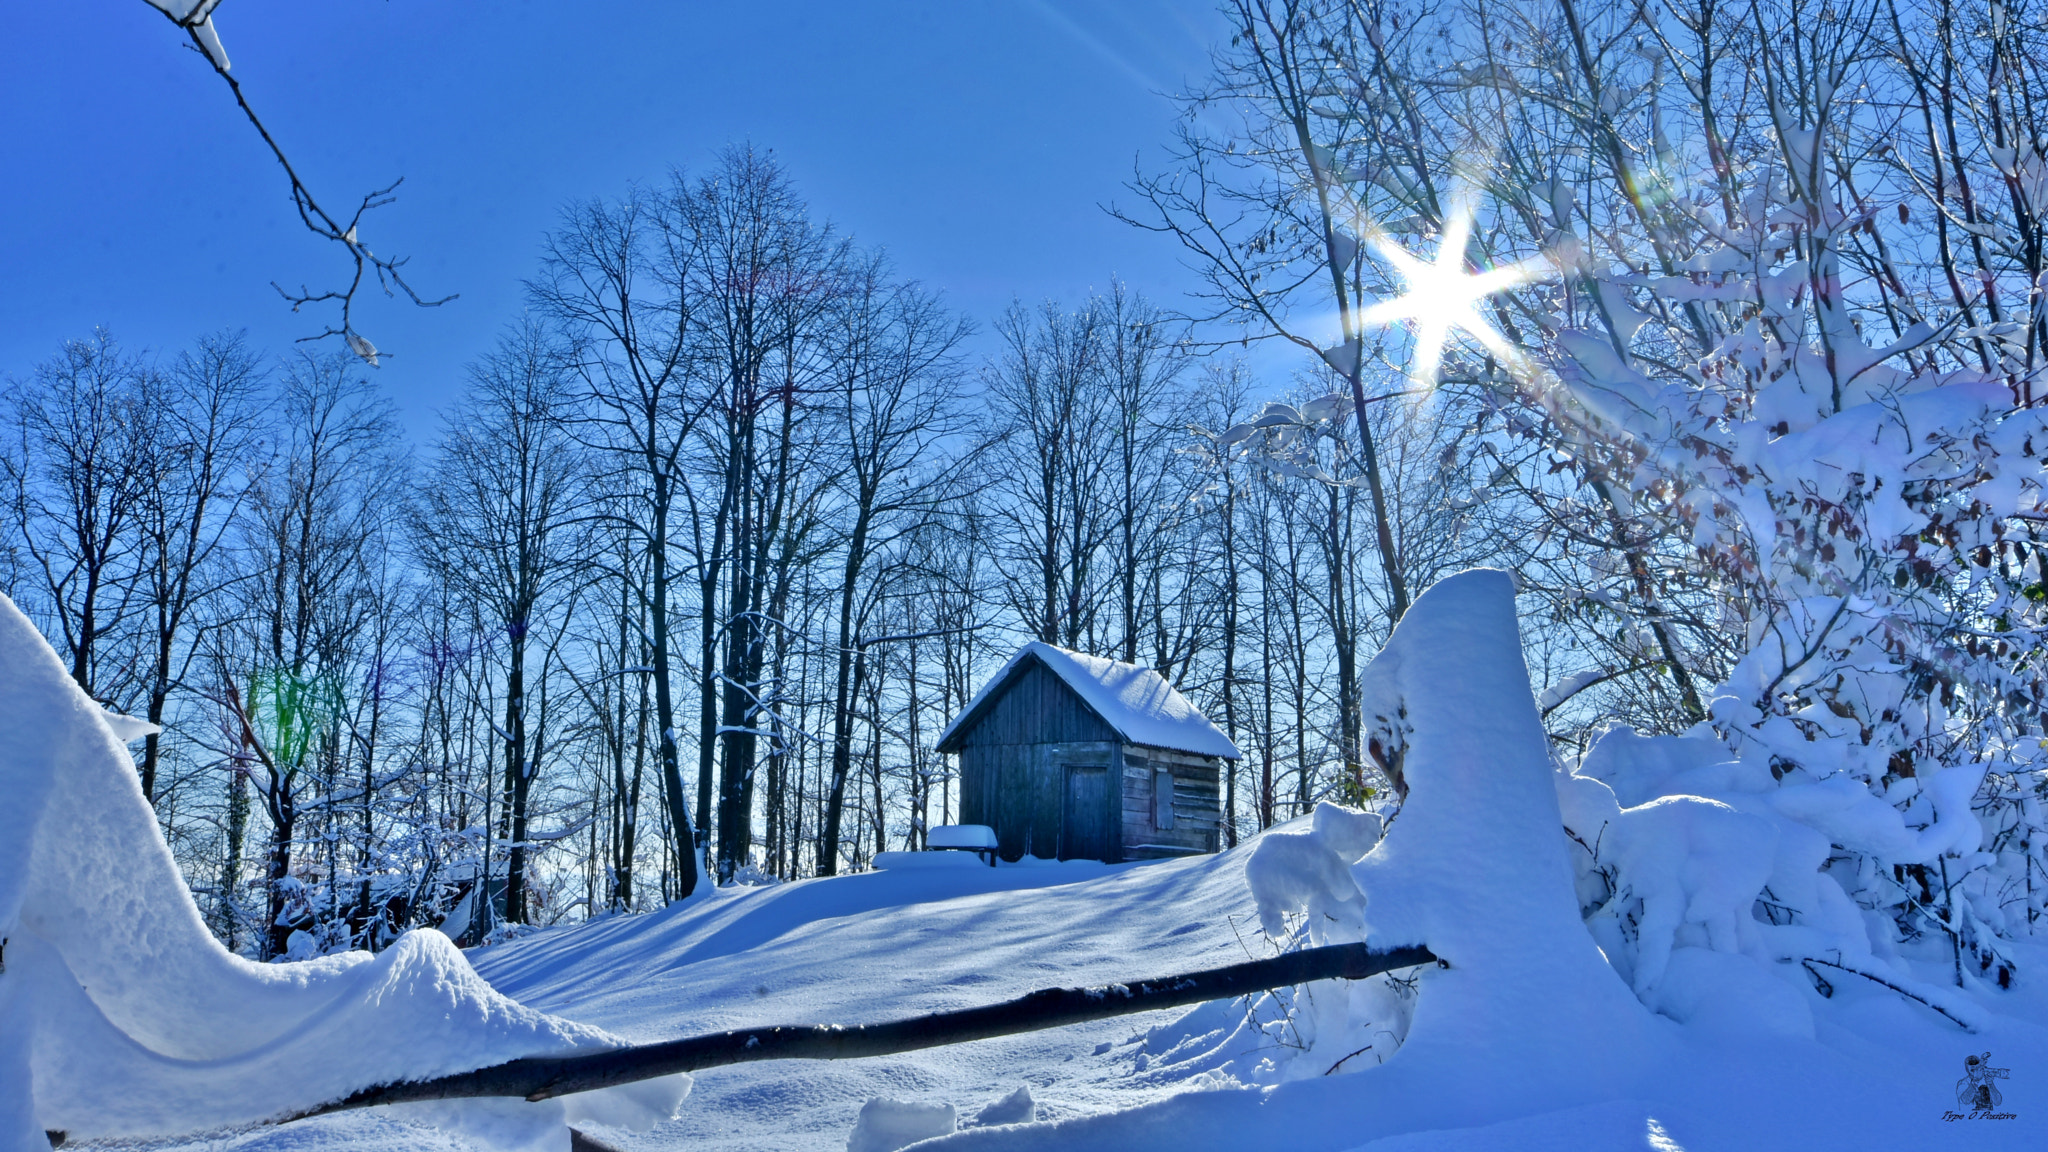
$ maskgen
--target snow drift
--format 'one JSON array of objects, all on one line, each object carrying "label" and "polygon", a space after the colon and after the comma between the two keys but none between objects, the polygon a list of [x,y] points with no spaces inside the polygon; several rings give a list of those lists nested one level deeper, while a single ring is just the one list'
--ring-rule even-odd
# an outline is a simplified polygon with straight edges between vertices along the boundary
[{"label": "snow drift", "polygon": [[[0,598],[0,941],[0,1151],[47,1152],[45,1128],[89,1137],[159,1135],[264,1121],[312,1107],[375,1083],[431,1077],[523,1057],[605,1049],[622,1043],[607,1032],[536,1012],[492,990],[446,937],[433,930],[414,930],[381,954],[354,953],[268,967],[226,952],[206,930],[105,713],[74,686],[53,651],[9,599]],[[418,1108],[412,1115],[489,1131],[494,1145],[566,1148],[565,1117],[589,1110],[612,1123],[666,1119],[689,1089],[688,1078],[678,1077],[567,1105],[486,1102]]]},{"label": "snow drift", "polygon": [[[1423,944],[1450,966],[1421,973],[1410,1003],[1398,982],[1374,982],[1314,990],[1302,1045],[1278,1078],[1325,1073],[1348,1056],[1375,1067],[1399,1050],[1404,1066],[1432,1065],[1469,1083],[1501,1076],[1495,1092],[1522,1091],[1532,1080],[1526,1070],[1574,1051],[1580,1073],[1619,1075],[1641,1059],[1648,1021],[1582,924],[1547,745],[1521,655],[1511,579],[1503,571],[1475,570],[1443,580],[1419,597],[1362,677],[1364,717],[1380,754],[1409,790],[1385,837],[1372,843],[1377,819],[1325,804],[1306,831],[1265,836],[1246,870],[1268,935],[1284,942],[1368,939],[1378,947]],[[1286,930],[1291,915],[1301,917],[1299,933]]]}]

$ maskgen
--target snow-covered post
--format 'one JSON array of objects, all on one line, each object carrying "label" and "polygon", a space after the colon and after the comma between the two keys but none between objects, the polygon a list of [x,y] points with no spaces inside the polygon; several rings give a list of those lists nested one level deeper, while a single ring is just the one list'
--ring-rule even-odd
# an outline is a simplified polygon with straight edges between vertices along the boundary
[{"label": "snow-covered post", "polygon": [[[1512,579],[1503,571],[1480,569],[1443,579],[1418,597],[1362,676],[1366,726],[1406,779],[1408,794],[1381,841],[1349,870],[1364,905],[1358,930],[1377,947],[1424,944],[1450,967],[1424,972],[1400,1061],[1469,1080],[1483,1068],[1538,1068],[1564,1060],[1625,1060],[1648,1017],[1604,958],[1581,921],[1548,749],[1521,652]],[[1255,861],[1247,872],[1264,914],[1294,910],[1305,887],[1289,888]],[[1341,859],[1348,856],[1319,821],[1316,832],[1268,834],[1259,858],[1305,847],[1287,841],[1313,836]],[[1327,916],[1357,915],[1357,901],[1327,903]],[[1318,1038],[1318,1051],[1345,1042]]]},{"label": "snow-covered post", "polygon": [[1539,1048],[1507,1057],[1553,1058],[1577,1046],[1568,1037],[1632,1033],[1646,1018],[1582,925],[1547,746],[1523,659],[1511,576],[1498,570],[1471,570],[1441,581],[1420,596],[1363,676],[1366,726],[1399,752],[1408,794],[1386,837],[1353,871],[1367,898],[1367,934],[1381,946],[1423,941],[1452,966],[1427,978],[1408,1037],[1409,1060],[1423,1057],[1423,1048],[1449,1059],[1464,1059],[1480,1046],[1503,1056],[1502,1046]]}]

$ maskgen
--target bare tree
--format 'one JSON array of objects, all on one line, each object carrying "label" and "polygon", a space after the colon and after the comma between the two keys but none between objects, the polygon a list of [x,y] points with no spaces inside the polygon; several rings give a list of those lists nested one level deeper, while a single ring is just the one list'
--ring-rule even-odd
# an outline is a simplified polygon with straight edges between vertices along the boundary
[{"label": "bare tree", "polygon": [[1073,648],[1094,626],[1100,594],[1098,552],[1117,529],[1109,514],[1109,463],[1115,456],[1102,441],[1113,426],[1110,391],[1101,386],[1101,311],[1093,306],[1069,312],[1048,301],[1034,313],[1015,303],[994,326],[1003,351],[983,372],[990,423],[983,435],[991,441],[1000,498],[992,503],[988,513],[1003,524],[1001,536],[1014,561],[1003,570],[1006,599],[1027,632],[1043,641]]},{"label": "bare tree", "polygon": [[[590,202],[571,209],[545,243],[542,273],[527,286],[535,301],[578,342],[577,368],[588,399],[583,440],[601,455],[597,481],[612,497],[602,523],[633,541],[646,560],[645,580],[632,582],[644,605],[665,810],[673,844],[677,895],[687,896],[697,887],[699,832],[693,824],[680,770],[673,683],[676,674],[673,623],[676,574],[671,553],[678,509],[690,497],[683,478],[684,454],[703,409],[689,397],[689,336],[695,304],[691,264],[697,254],[683,241],[672,198],[637,191],[616,204]],[[617,575],[622,581],[633,567],[629,557]],[[709,766],[700,760],[700,774],[708,779]]]},{"label": "bare tree", "polygon": [[271,828],[264,878],[268,904],[261,952],[266,957],[284,954],[298,925],[311,922],[292,863],[308,777],[331,778],[343,751],[339,726],[352,663],[371,613],[378,607],[367,580],[398,500],[404,470],[387,405],[345,358],[301,356],[287,367],[279,410],[279,456],[251,497],[240,636],[223,637],[216,662],[219,701],[230,715],[235,757],[262,770],[253,778]]},{"label": "bare tree", "polygon": [[503,792],[509,840],[504,916],[511,923],[526,923],[529,801],[545,748],[540,733],[532,728],[530,696],[544,694],[549,662],[531,646],[544,626],[541,616],[560,611],[566,590],[581,570],[577,560],[586,468],[568,426],[573,395],[573,359],[531,321],[504,335],[495,350],[472,367],[469,390],[445,420],[436,466],[423,490],[413,523],[425,567],[490,623],[503,663],[502,725],[494,729],[503,751]]},{"label": "bare tree", "polygon": [[143,561],[137,527],[146,510],[159,414],[153,403],[162,387],[155,370],[123,352],[103,328],[87,340],[67,342],[57,356],[39,365],[30,381],[11,389],[9,450],[0,458],[12,522],[33,574],[33,605],[53,625],[74,680],[86,694],[111,706],[122,703],[137,676],[133,653],[108,650],[122,635],[132,606],[133,575]]},{"label": "bare tree", "polygon": [[692,250],[694,340],[705,402],[713,416],[705,427],[712,464],[709,534],[699,529],[703,691],[700,741],[700,803],[714,743],[719,751],[716,854],[718,879],[725,883],[751,852],[753,801],[762,724],[770,722],[765,673],[776,621],[768,610],[789,558],[807,518],[803,510],[822,488],[804,472],[808,438],[798,428],[809,416],[810,397],[824,385],[824,361],[815,336],[837,299],[850,243],[826,226],[814,225],[790,180],[770,154],[743,147],[726,150],[717,167],[693,182],[676,181],[678,241]]},{"label": "bare tree", "polygon": [[[226,625],[231,618],[209,608],[239,578],[225,553],[261,469],[259,395],[269,380],[241,335],[222,334],[201,339],[195,349],[180,356],[153,400],[157,445],[146,462],[146,482],[137,517],[141,559],[135,595],[145,634],[148,672],[143,716],[161,729],[173,692],[190,687],[191,668],[208,645],[207,634]],[[145,796],[156,802],[164,736],[155,731],[145,738],[140,773]]]},{"label": "bare tree", "polygon": [[934,295],[917,285],[892,281],[880,257],[870,257],[857,271],[830,327],[833,383],[831,451],[844,462],[838,493],[845,522],[840,546],[834,655],[831,773],[817,855],[818,874],[833,875],[838,869],[846,788],[852,770],[855,712],[868,671],[866,623],[874,580],[869,568],[874,558],[926,524],[951,493],[939,457],[947,439],[958,431],[956,350],[968,332],[966,322],[949,314]]}]

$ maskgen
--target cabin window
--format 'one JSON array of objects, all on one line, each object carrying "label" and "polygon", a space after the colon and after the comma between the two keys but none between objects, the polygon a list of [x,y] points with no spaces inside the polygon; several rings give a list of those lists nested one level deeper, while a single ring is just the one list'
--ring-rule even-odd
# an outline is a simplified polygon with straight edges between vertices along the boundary
[{"label": "cabin window", "polygon": [[1154,804],[1155,827],[1166,831],[1174,828],[1174,774],[1170,769],[1162,768],[1155,770],[1155,787]]}]

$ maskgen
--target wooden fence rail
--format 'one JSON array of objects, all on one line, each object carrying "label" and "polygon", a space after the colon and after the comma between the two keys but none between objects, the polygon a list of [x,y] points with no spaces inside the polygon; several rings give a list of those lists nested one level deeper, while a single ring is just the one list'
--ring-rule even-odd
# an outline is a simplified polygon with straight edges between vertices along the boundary
[{"label": "wooden fence rail", "polygon": [[856,1058],[885,1055],[1238,996],[1327,979],[1362,979],[1393,970],[1442,962],[1423,946],[1376,950],[1363,943],[1317,947],[1225,967],[1124,984],[1039,990],[1004,1003],[869,1025],[787,1025],[737,1030],[588,1054],[520,1059],[478,1070],[417,1081],[378,1085],[291,1118],[298,1119],[351,1109],[404,1102],[472,1097],[520,1097],[534,1101],[672,1074],[759,1060]]}]

